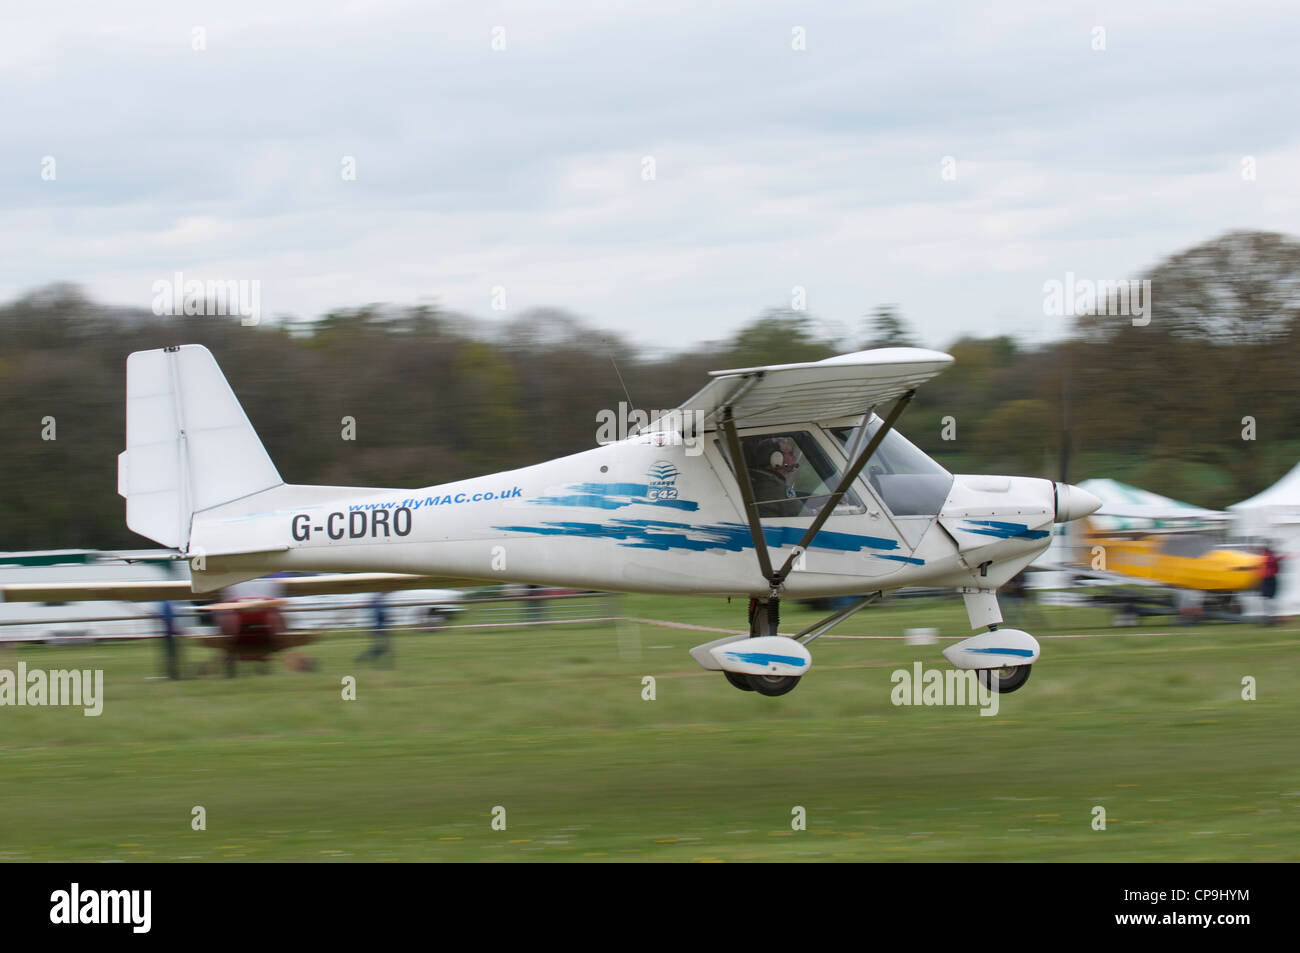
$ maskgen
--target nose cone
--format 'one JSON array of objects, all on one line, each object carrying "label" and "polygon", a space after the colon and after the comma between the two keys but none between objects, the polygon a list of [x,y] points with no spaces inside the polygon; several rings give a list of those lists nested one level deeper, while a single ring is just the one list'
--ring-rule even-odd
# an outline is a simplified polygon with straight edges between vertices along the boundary
[{"label": "nose cone", "polygon": [[1091,493],[1076,486],[1059,482],[1054,484],[1055,498],[1055,522],[1062,523],[1078,519],[1093,513],[1102,506],[1102,501]]}]

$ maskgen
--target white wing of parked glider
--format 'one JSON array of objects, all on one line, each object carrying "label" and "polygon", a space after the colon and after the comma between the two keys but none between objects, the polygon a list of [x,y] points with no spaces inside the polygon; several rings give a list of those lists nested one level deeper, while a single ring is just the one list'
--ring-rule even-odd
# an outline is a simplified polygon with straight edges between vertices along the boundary
[{"label": "white wing of parked glider", "polygon": [[[188,580],[142,581],[31,583],[0,583],[0,602],[133,601],[138,602],[183,601],[204,597],[194,592]],[[482,582],[459,578],[389,573],[334,573],[328,574],[283,577],[273,579],[284,596],[327,594],[348,594],[478,585]]]}]

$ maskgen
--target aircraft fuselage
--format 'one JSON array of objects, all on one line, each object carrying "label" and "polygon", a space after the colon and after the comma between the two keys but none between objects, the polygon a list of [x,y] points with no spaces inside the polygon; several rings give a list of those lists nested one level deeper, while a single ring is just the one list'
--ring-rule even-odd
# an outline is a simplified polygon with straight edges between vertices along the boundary
[{"label": "aircraft fuselage", "polygon": [[[197,587],[227,574],[280,571],[388,571],[622,591],[763,596],[768,591],[757,564],[740,491],[716,433],[694,442],[651,433],[521,469],[416,490],[285,486],[194,514],[189,549]],[[784,582],[786,597],[848,594],[913,585],[946,585],[994,590],[1045,550],[1056,511],[1051,481],[1012,477],[951,477],[937,466],[922,476],[887,472],[888,460],[861,475]],[[861,419],[850,419],[841,426],[804,424],[796,428],[809,470],[799,476],[811,510],[827,490],[809,460],[842,472],[849,454],[841,435]],[[763,533],[775,564],[783,563],[813,519],[810,513],[762,517]],[[896,514],[885,500],[915,511],[916,503],[897,503],[928,479],[934,512]],[[787,427],[741,431],[746,440],[793,432]]]}]

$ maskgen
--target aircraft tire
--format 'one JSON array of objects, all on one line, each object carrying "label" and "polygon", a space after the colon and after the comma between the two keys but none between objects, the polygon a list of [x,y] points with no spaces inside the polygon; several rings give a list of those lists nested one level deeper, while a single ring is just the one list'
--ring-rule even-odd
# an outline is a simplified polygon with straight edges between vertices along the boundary
[{"label": "aircraft tire", "polygon": [[1032,664],[1001,669],[985,669],[979,670],[978,675],[980,682],[985,688],[989,688],[992,679],[992,688],[1001,694],[1008,694],[1017,690],[1029,680]]},{"label": "aircraft tire", "polygon": [[765,696],[774,697],[783,695],[793,690],[799,682],[802,676],[756,675],[740,676],[748,679],[750,685],[753,690]]},{"label": "aircraft tire", "polygon": [[755,691],[749,681],[749,676],[741,673],[735,673],[724,670],[724,675],[729,683],[736,688],[743,691]]}]

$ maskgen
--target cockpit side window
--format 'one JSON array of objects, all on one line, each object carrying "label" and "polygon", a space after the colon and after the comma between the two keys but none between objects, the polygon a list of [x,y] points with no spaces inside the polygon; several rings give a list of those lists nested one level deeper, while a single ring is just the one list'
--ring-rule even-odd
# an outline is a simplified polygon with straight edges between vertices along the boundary
[{"label": "cockpit side window", "polygon": [[[933,516],[939,512],[950,491],[954,478],[950,473],[895,430],[890,430],[863,469],[863,474],[884,505],[896,516]],[[829,431],[849,454],[866,444],[882,425],[881,419],[873,414],[865,425],[866,433],[858,426],[835,427]]]},{"label": "cockpit side window", "polygon": [[[841,471],[810,432],[805,429],[739,437],[743,459],[761,518],[786,517],[814,517],[840,482]],[[835,508],[836,515],[860,514],[864,509],[858,497],[850,489]]]}]

